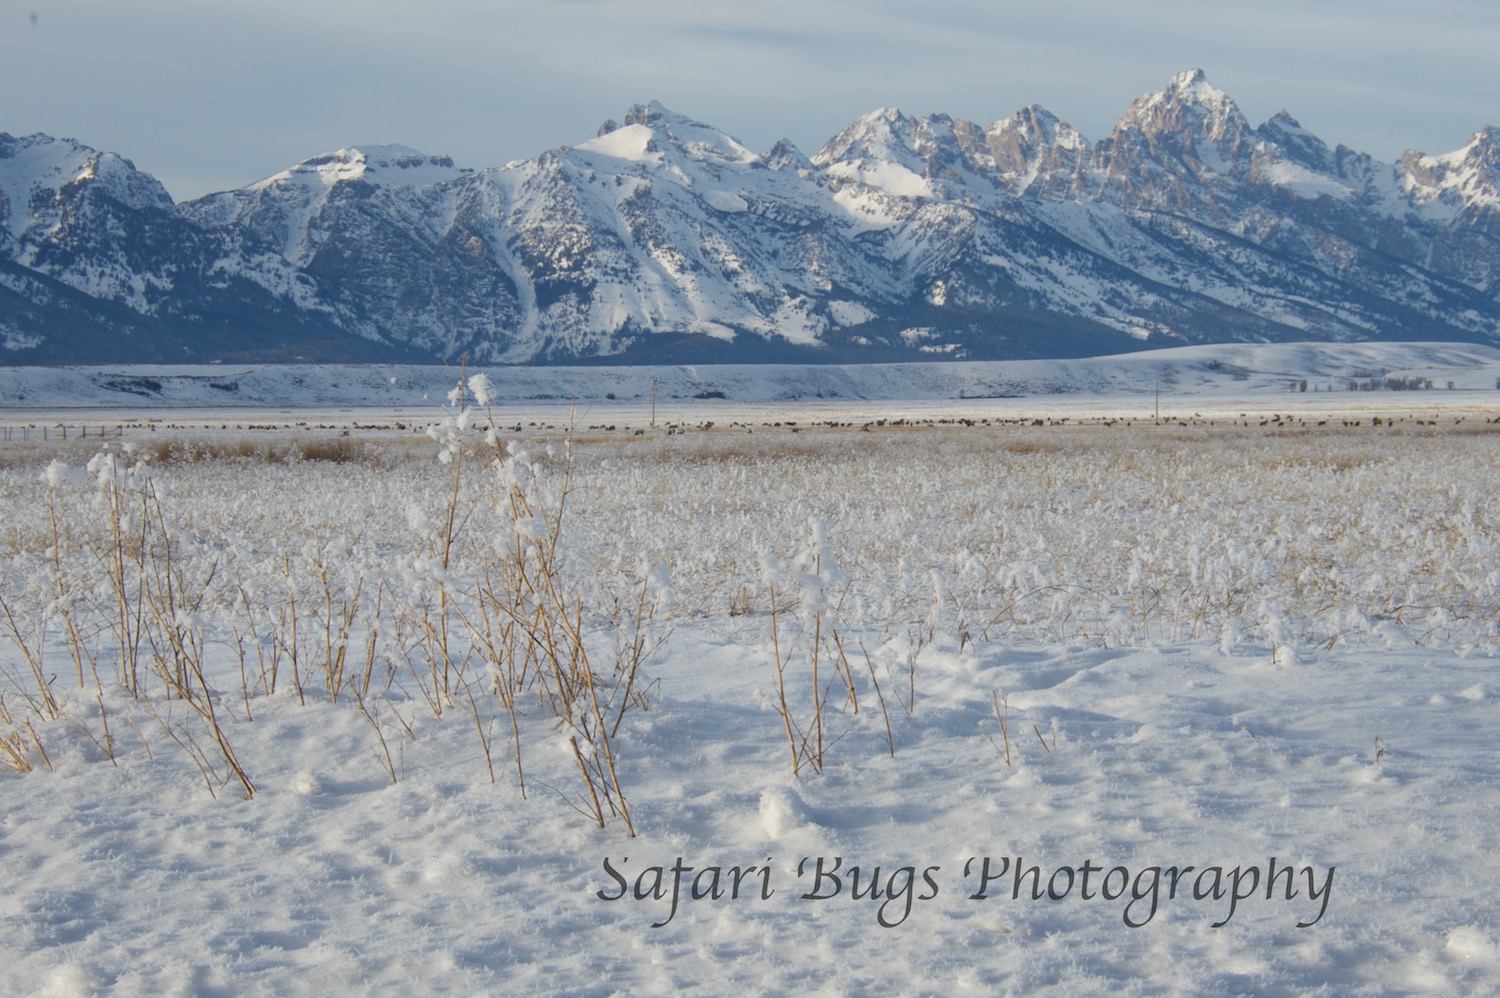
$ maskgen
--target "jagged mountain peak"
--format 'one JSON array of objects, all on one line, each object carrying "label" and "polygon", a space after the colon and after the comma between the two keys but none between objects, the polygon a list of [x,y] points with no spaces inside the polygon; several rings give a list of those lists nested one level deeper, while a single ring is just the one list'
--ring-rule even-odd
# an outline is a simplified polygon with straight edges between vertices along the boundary
[{"label": "jagged mountain peak", "polygon": [[39,133],[19,138],[0,132],[0,160],[10,160],[5,175],[20,179],[12,182],[25,185],[29,191],[37,188],[57,190],[70,185],[89,184],[96,186],[128,207],[171,208],[174,204],[163,186],[153,177],[137,169],[133,162],[114,152],[102,152],[70,138],[57,138]]},{"label": "jagged mountain peak", "polygon": [[1090,143],[1078,130],[1039,105],[1031,104],[1019,110],[1007,118],[993,123],[985,129],[985,140],[996,171],[1004,178],[1009,189],[1016,193],[1027,193],[1038,196],[1054,193],[1072,185],[1091,148]]},{"label": "jagged mountain peak", "polygon": [[298,183],[325,187],[344,182],[358,181],[377,187],[431,184],[451,179],[465,172],[456,167],[452,159],[444,155],[428,155],[406,146],[393,144],[368,144],[344,148],[315,156],[251,185],[251,191],[288,183]]},{"label": "jagged mountain peak", "polygon": [[909,115],[894,106],[877,109],[858,118],[822,147],[813,160],[835,161],[849,157],[852,150],[872,151],[887,148],[902,148],[915,151],[921,143],[938,144],[953,135],[974,127],[970,122],[939,112],[922,115]]},{"label": "jagged mountain peak", "polygon": [[909,123],[910,119],[899,107],[887,106],[875,109],[861,116],[851,123],[851,127],[864,129],[886,127],[899,129],[905,127]]},{"label": "jagged mountain peak", "polygon": [[1329,172],[1335,169],[1334,155],[1323,140],[1303,127],[1299,121],[1283,109],[1269,119],[1257,129],[1258,136],[1271,147],[1271,151],[1278,151],[1288,159],[1311,170],[1322,172]]},{"label": "jagged mountain peak", "polygon": [[809,171],[814,169],[812,162],[790,139],[781,138],[768,150],[761,157],[768,167],[774,170],[782,170]]},{"label": "jagged mountain peak", "polygon": [[1032,103],[1018,110],[1008,117],[992,123],[989,131],[1012,130],[1041,136],[1053,132],[1062,121],[1048,109],[1038,104]]},{"label": "jagged mountain peak", "polygon": [[1170,134],[1185,138],[1206,138],[1216,141],[1236,137],[1249,129],[1249,124],[1232,99],[1211,84],[1202,69],[1190,69],[1174,75],[1164,89],[1143,96],[1133,101],[1116,125],[1115,134],[1138,132],[1150,134]]},{"label": "jagged mountain peak", "polygon": [[[621,126],[607,131],[602,127],[596,140],[610,138],[612,133],[628,132],[631,128],[638,128],[649,134],[646,146],[639,151],[631,154],[629,158],[639,158],[640,154],[659,152],[668,147],[674,148],[693,160],[722,163],[750,163],[760,158],[733,136],[708,124],[672,110],[654,99],[648,103],[632,105],[626,112]],[[592,146],[595,152],[607,152],[613,145],[586,143],[581,148]],[[627,138],[623,148],[633,149],[640,144]]]},{"label": "jagged mountain peak", "polygon": [[902,197],[927,197],[940,192],[935,185],[989,186],[995,165],[987,147],[984,129],[967,120],[940,113],[911,117],[895,108],[882,108],[860,117],[822,147],[811,159],[811,163],[838,181],[853,181]]},{"label": "jagged mountain peak", "polygon": [[[1252,128],[1232,99],[1209,83],[1202,70],[1189,70],[1174,75],[1166,88],[1133,100],[1109,136],[1095,148],[1094,158],[1104,177],[1126,204],[1181,206],[1192,194],[1180,185],[1216,184],[1222,178],[1243,176],[1248,170],[1255,137]],[[1174,178],[1164,185],[1161,179]]]},{"label": "jagged mountain peak", "polygon": [[1036,147],[1053,147],[1077,151],[1087,150],[1090,144],[1081,132],[1042,106],[1033,103],[1017,111],[1007,118],[993,123],[984,130],[992,145],[1001,138],[1013,136],[1015,141]]},{"label": "jagged mountain peak", "polygon": [[1308,137],[1317,138],[1310,132],[1286,109],[1281,109],[1258,128],[1259,132],[1268,139],[1292,145],[1302,145]]},{"label": "jagged mountain peak", "polygon": [[171,212],[176,208],[171,197],[157,179],[137,169],[131,161],[115,153],[98,151],[71,138],[59,139],[40,133],[18,138],[0,132],[0,230],[18,239],[27,230],[56,225],[65,200],[75,195],[103,195],[126,209]]},{"label": "jagged mountain peak", "polygon": [[1170,79],[1167,91],[1179,93],[1191,93],[1199,99],[1206,97],[1213,99],[1219,99],[1224,95],[1209,83],[1206,72],[1200,68],[1191,68],[1174,74]]},{"label": "jagged mountain peak", "polygon": [[1128,108],[1125,116],[1158,108],[1196,108],[1211,119],[1231,119],[1240,114],[1238,108],[1228,94],[1211,83],[1205,71],[1197,67],[1174,74],[1163,89],[1141,96]]},{"label": "jagged mountain peak", "polygon": [[883,107],[862,115],[823,145],[811,158],[814,164],[821,167],[831,163],[867,156],[890,156],[909,147],[910,121],[897,107]]},{"label": "jagged mountain peak", "polygon": [[1459,149],[1443,155],[1431,156],[1412,151],[1401,159],[1407,190],[1420,207],[1442,206],[1444,212],[1460,211],[1466,208],[1500,208],[1500,128],[1486,126],[1473,134],[1468,142]]},{"label": "jagged mountain peak", "polygon": [[1458,161],[1488,168],[1492,173],[1500,168],[1500,129],[1495,126],[1485,126],[1473,134],[1466,146],[1449,155]]},{"label": "jagged mountain peak", "polygon": [[[677,114],[656,99],[644,104],[640,103],[634,104],[628,109],[624,118],[624,125],[642,125],[649,126],[683,116]],[[702,124],[697,122],[690,122],[695,125]]]}]

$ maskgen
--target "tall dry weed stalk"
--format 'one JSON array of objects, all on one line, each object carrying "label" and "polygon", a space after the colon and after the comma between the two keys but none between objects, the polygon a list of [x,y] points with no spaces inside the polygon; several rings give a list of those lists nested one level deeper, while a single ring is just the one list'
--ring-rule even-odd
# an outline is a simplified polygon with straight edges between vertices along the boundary
[{"label": "tall dry weed stalk", "polygon": [[[87,562],[101,567],[111,607],[104,628],[112,633],[120,686],[157,719],[169,737],[189,754],[213,793],[215,773],[186,719],[172,720],[170,706],[164,713],[152,702],[151,681],[154,677],[167,701],[181,701],[213,743],[220,758],[249,798],[256,789],[239,761],[225,729],[218,693],[205,675],[205,641],[200,617],[219,566],[215,559],[207,565],[181,557],[178,532],[143,460],[125,451],[101,450],[80,471],[54,460],[43,475],[48,488],[54,599],[36,610],[30,624],[23,623],[11,605],[0,599],[0,613],[11,641],[27,661],[32,673],[27,701],[39,718],[58,719],[63,715],[53,691],[55,677],[45,669],[44,658],[49,623],[60,618],[80,690],[92,680],[104,741],[79,725],[114,761],[115,751],[96,654],[75,611],[92,583],[86,578],[71,581],[62,553],[72,546],[56,509],[57,492],[67,485],[93,485],[108,528],[103,543],[85,544]],[[27,721],[32,743],[40,750],[40,741]],[[7,675],[13,688],[24,687]]]},{"label": "tall dry weed stalk", "polygon": [[[447,418],[430,432],[442,445],[439,458],[453,467],[452,487],[430,548],[437,577],[437,600],[411,615],[416,622],[416,648],[430,669],[425,677],[414,676],[435,714],[456,701],[468,707],[493,781],[492,727],[471,680],[475,659],[483,663],[483,692],[492,692],[509,729],[519,790],[526,795],[523,746],[528,706],[535,703],[565,736],[580,779],[579,789],[572,793],[552,788],[600,827],[617,818],[634,837],[634,825],[621,779],[618,740],[626,711],[647,706],[639,667],[655,646],[647,632],[660,604],[647,580],[629,612],[617,605],[604,626],[614,637],[614,666],[605,669],[595,662],[602,642],[593,638],[597,619],[569,578],[563,542],[573,482],[572,426],[557,471],[549,476],[524,449],[503,445],[494,428],[493,390],[483,374],[466,379],[461,371]],[[476,448],[487,460],[489,475],[480,486],[482,498],[497,508],[503,531],[481,555],[470,587],[457,592],[452,571],[461,535],[478,501],[466,493],[466,462],[474,420],[481,412],[488,426]],[[467,640],[459,642],[449,622],[460,623]]]},{"label": "tall dry weed stalk", "polygon": [[[829,713],[859,715],[860,707],[857,683],[849,663],[838,621],[850,583],[850,576],[838,568],[827,540],[827,522],[815,519],[810,524],[810,542],[800,561],[789,566],[768,558],[762,566],[771,578],[767,583],[768,631],[776,689],[775,707],[787,740],[793,775],[798,777],[805,766],[818,773],[824,768],[827,750],[847,733],[847,728],[834,736],[828,730]],[[894,743],[884,699],[871,666],[870,678],[880,704],[890,751],[894,755]],[[794,600],[778,599],[777,576],[792,576],[799,595]],[[833,690],[841,684],[844,689],[835,712]]]}]

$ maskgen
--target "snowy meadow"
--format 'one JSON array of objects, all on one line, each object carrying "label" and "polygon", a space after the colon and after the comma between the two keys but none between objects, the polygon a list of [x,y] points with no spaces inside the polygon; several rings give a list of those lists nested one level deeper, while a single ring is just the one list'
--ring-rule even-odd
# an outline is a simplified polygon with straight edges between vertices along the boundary
[{"label": "snowy meadow", "polygon": [[1334,413],[1277,398],[1278,411],[1135,418],[859,418],[839,411],[717,419],[711,405],[655,427],[600,410],[546,421],[514,417],[481,378],[418,422],[132,427],[117,437],[5,439],[0,455],[0,856],[0,950],[17,993],[140,994],[443,992],[532,994],[1489,993],[1500,987],[1495,664],[1500,641],[1500,421],[1483,405],[1435,414],[1407,405]]}]

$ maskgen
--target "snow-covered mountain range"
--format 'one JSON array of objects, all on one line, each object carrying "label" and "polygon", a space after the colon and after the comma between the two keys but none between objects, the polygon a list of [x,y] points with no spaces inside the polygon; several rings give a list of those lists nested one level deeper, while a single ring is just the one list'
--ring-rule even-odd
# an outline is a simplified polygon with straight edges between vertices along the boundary
[{"label": "snow-covered mountain range", "polygon": [[179,204],[127,160],[62,138],[0,136],[0,363],[330,360],[671,363],[1068,357],[1214,342],[1438,340],[1500,344],[1500,128],[1482,128],[1461,150],[1435,157],[1411,151],[1394,165],[1321,141],[1284,112],[1255,127],[1196,69],[1132,103],[1110,134],[1095,142],[1036,105],[987,126],[938,114],[915,118],[887,108],[858,119],[809,158],[785,140],[763,153],[658,104],[637,105],[582,144],[479,172],[400,146],[362,146],[315,157],[250,186]]}]

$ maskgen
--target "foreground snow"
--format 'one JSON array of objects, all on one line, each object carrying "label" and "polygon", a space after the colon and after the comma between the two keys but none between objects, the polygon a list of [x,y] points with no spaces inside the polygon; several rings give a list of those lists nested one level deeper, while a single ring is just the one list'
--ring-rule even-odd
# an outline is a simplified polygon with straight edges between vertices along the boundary
[{"label": "foreground snow", "polygon": [[[381,778],[365,725],[349,711],[279,697],[235,733],[263,788],[254,801],[210,801],[184,764],[134,755],[117,769],[74,752],[56,760],[58,774],[7,780],[4,843],[12,882],[3,903],[8,977],[19,989],[135,993],[430,991],[532,993],[993,993],[997,990],[1160,993],[1491,991],[1500,975],[1496,944],[1493,659],[1441,651],[1323,654],[1281,669],[1253,651],[1228,657],[1198,646],[1115,651],[1026,646],[930,657],[916,714],[897,723],[894,759],[878,737],[846,739],[838,763],[816,779],[789,780],[775,741],[777,718],[761,703],[765,671],[739,637],[702,626],[675,634],[656,710],[632,732],[628,773],[640,835],[592,830],[543,792],[522,803],[511,786],[490,786],[472,733],[458,723],[421,726],[397,785]],[[1295,898],[1195,899],[1162,885],[1156,916],[1096,872],[1089,901],[1078,884],[1063,901],[1016,899],[1005,875],[978,901],[976,856],[1040,866],[1043,890],[1059,867],[1255,867],[1296,866]],[[770,899],[753,876],[739,899],[669,901],[633,898],[639,873],[681,861],[691,867],[770,866]],[[991,686],[1010,691],[1017,763],[1008,769],[985,738]],[[912,913],[897,925],[906,903],[849,897],[854,865],[888,891],[902,867],[917,870]],[[810,864],[843,861],[844,892],[824,901]],[[1313,868],[1328,904],[1310,899],[1302,868]],[[605,862],[625,873],[633,892],[621,893]]]},{"label": "foreground snow", "polygon": [[[1372,427],[1358,426],[807,428],[769,425],[676,433],[586,435],[573,448],[563,574],[588,614],[590,655],[612,663],[622,634],[644,636],[643,706],[624,712],[614,744],[634,828],[590,820],[568,735],[534,699],[523,703],[516,742],[482,658],[466,662],[476,700],[435,698],[419,620],[436,620],[441,586],[473,615],[477,573],[539,522],[508,519],[497,500],[533,466],[545,499],[567,469],[562,436],[533,429],[503,438],[500,471],[460,450],[463,527],[447,570],[431,560],[457,467],[424,438],[373,432],[340,463],[234,455],[253,431],[219,433],[191,459],[156,440],[152,484],[182,580],[206,599],[161,627],[201,639],[224,730],[257,792],[248,801],[191,711],[146,679],[146,700],[125,692],[111,640],[101,468],[77,474],[96,442],[8,444],[0,480],[7,507],[4,593],[25,637],[41,634],[61,713],[55,721],[27,704],[38,692],[14,638],[2,648],[4,706],[39,737],[31,774],[2,775],[0,953],[16,993],[911,993],[1492,993],[1500,983],[1494,660],[1499,648],[1495,426],[1480,419]],[[324,630],[358,592],[344,647],[352,674],[375,662],[361,711],[349,683],[329,690]],[[235,640],[251,624],[301,651],[303,673],[266,683],[267,640]],[[780,707],[813,744],[811,657],[819,651],[825,747],[797,754]],[[78,680],[64,627],[83,620],[102,681]],[[304,631],[291,638],[273,616],[296,592]],[[450,416],[437,441],[478,440],[476,428]],[[172,738],[196,737],[205,772]]]}]

